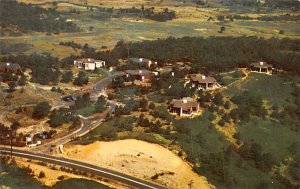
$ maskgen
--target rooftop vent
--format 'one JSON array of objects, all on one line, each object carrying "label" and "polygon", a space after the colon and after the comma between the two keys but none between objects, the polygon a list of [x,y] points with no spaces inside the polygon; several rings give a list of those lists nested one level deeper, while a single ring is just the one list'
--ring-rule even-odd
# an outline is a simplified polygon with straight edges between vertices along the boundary
[{"label": "rooftop vent", "polygon": [[207,77],[204,75],[202,75],[201,78],[204,79]]},{"label": "rooftop vent", "polygon": [[260,65],[264,65],[264,62],[260,62]]},{"label": "rooftop vent", "polygon": [[183,103],[187,103],[187,98],[183,98]]}]

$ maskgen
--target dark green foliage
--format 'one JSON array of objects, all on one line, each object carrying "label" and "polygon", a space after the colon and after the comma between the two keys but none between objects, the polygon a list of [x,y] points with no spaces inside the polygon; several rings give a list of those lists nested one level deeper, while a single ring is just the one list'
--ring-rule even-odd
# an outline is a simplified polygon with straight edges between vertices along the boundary
[{"label": "dark green foliage", "polygon": [[[256,61],[263,60],[273,64],[277,68],[288,71],[300,73],[300,67],[298,63],[300,59],[300,56],[297,52],[300,48],[298,39],[295,40],[291,39],[274,39],[276,38],[267,39],[255,37],[212,37],[206,38],[188,37],[178,38],[178,39],[170,37],[166,39],[161,39],[154,41],[146,41],[134,43],[129,43],[129,45],[131,56],[142,57],[151,57],[159,61],[164,61],[168,60],[171,62],[180,61],[184,57],[185,57],[192,62],[193,71],[199,71],[203,72],[203,70],[217,72],[226,70],[233,67],[240,67],[238,66],[248,67],[251,62]],[[125,58],[128,46],[125,44],[119,44],[118,49],[122,49],[123,55]]]},{"label": "dark green foliage", "polygon": [[64,46],[69,46],[73,48],[74,49],[81,49],[82,48],[81,44],[76,43],[73,41],[70,41],[66,42],[60,42],[59,45]]},{"label": "dark green foliage", "polygon": [[299,157],[295,157],[297,158],[289,165],[288,171],[291,176],[294,180],[298,180],[299,182],[300,178],[300,159]]},{"label": "dark green foliage", "polygon": [[228,101],[226,101],[224,105],[224,108],[228,110],[229,108],[230,110],[230,102]]},{"label": "dark green foliage", "polygon": [[225,124],[226,123],[224,119],[221,119],[218,123],[222,128]]},{"label": "dark green foliage", "polygon": [[140,102],[140,107],[142,110],[143,111],[147,111],[148,105],[148,100],[145,98],[143,98]]},{"label": "dark green foliage", "polygon": [[18,81],[18,85],[23,86],[25,85],[27,80],[26,81],[26,77],[23,73],[20,77],[20,79]]},{"label": "dark green foliage", "polygon": [[73,83],[75,84],[73,85],[83,86],[81,85],[88,84],[89,80],[88,76],[87,75],[84,71],[80,71],[77,77],[75,78]]},{"label": "dark green foliage", "polygon": [[107,104],[106,99],[104,96],[100,96],[95,104],[95,108],[96,112],[101,113],[105,110],[106,106],[106,102]]},{"label": "dark green foliage", "polygon": [[38,178],[41,178],[39,179],[44,178],[45,178],[45,173],[42,171],[40,171]]},{"label": "dark green foliage", "polygon": [[58,61],[58,59],[53,57],[49,54],[33,54],[28,56],[26,55],[11,56],[3,59],[7,61],[15,63],[19,63],[22,68],[23,69],[28,68],[32,70],[31,77],[32,75],[31,81],[34,82],[46,85],[46,84],[53,83],[58,83],[60,75],[60,73],[58,70],[59,66]]},{"label": "dark green foliage", "polygon": [[61,82],[68,83],[72,81],[73,79],[73,72],[72,71],[68,71],[64,73],[63,72]]},{"label": "dark green foliage", "polygon": [[66,108],[60,108],[59,110],[55,109],[50,113],[48,123],[49,123],[51,127],[56,127],[60,126],[65,123],[68,123],[75,120],[76,118],[73,114],[70,109]]},{"label": "dark green foliage", "polygon": [[8,81],[9,91],[9,92],[13,92],[15,89],[17,85],[15,81],[10,81],[9,83]]},{"label": "dark green foliage", "polygon": [[185,97],[190,96],[192,95],[193,91],[192,89],[188,87],[184,87],[184,84],[180,83],[175,83],[169,86],[172,86],[168,88],[167,88],[165,92],[166,95],[171,96],[175,98],[181,98]]},{"label": "dark green foliage", "polygon": [[151,110],[155,109],[155,105],[152,101],[149,105],[149,109],[153,109]]},{"label": "dark green foliage", "polygon": [[81,96],[79,96],[76,98],[74,106],[71,107],[74,109],[79,109],[84,108],[90,105],[91,105],[90,98],[90,93],[85,93]]},{"label": "dark green foliage", "polygon": [[275,161],[271,154],[267,153],[264,153],[261,146],[258,144],[254,143],[250,145],[246,143],[244,143],[239,149],[239,154],[246,160],[253,160],[255,164],[255,166],[263,171],[268,172],[276,162]]},{"label": "dark green foliage", "polygon": [[149,19],[161,22],[165,22],[169,20],[175,19],[176,17],[176,13],[173,11],[169,11],[167,7],[163,12],[159,12],[155,13],[153,12],[146,14],[146,16],[145,17]]},{"label": "dark green foliage", "polygon": [[32,117],[36,119],[38,119],[42,118],[46,116],[50,113],[51,107],[51,106],[48,102],[44,101],[46,102],[41,102],[36,105],[33,112]]},{"label": "dark green foliage", "polygon": [[46,9],[36,6],[32,6],[31,4],[19,3],[15,1],[10,1],[6,0],[1,2],[0,11],[0,20],[3,25],[16,25],[23,32],[29,32],[33,31],[42,32],[55,32],[53,33],[62,32],[72,32],[79,31],[79,29],[74,23],[65,21],[67,20],[63,17],[56,11],[52,9]]},{"label": "dark green foliage", "polygon": [[222,106],[224,102],[223,98],[224,98],[222,94],[220,92],[216,93],[216,94],[212,101],[217,105],[220,106]]},{"label": "dark green foliage", "polygon": [[267,114],[267,110],[264,108],[263,103],[261,97],[257,96],[252,96],[247,92],[245,92],[240,95],[238,95],[234,96],[231,100],[236,104],[238,105],[238,108],[237,109],[233,109],[230,113],[231,118],[235,121],[239,120],[241,121],[245,121],[249,120],[251,115],[254,116],[256,116],[264,118]]},{"label": "dark green foliage", "polygon": [[118,117],[122,115],[129,115],[130,113],[130,109],[126,104],[124,107],[118,106],[116,107],[115,112],[115,116]]}]

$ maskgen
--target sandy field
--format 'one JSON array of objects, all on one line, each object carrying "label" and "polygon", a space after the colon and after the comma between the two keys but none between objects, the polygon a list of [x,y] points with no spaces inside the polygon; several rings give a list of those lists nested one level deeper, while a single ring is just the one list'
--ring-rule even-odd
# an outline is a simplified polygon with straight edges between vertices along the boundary
[{"label": "sandy field", "polygon": [[167,149],[159,145],[132,139],[125,139],[127,140],[122,140],[110,142],[97,142],[87,145],[74,145],[66,146],[63,156],[67,158],[70,158],[105,167],[111,169],[133,176],[143,179],[151,181],[151,177],[157,174],[161,175],[154,181],[160,184],[167,186],[168,188],[181,189],[189,188],[188,184],[192,179],[194,189],[204,189],[215,188],[207,182],[205,177],[200,176],[193,172],[191,166],[180,158]]}]

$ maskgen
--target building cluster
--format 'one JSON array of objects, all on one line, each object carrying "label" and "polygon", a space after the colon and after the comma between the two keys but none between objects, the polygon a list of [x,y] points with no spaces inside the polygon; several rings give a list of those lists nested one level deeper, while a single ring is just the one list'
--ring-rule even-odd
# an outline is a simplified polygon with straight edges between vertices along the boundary
[{"label": "building cluster", "polygon": [[92,58],[82,58],[84,59],[80,59],[74,60],[74,66],[80,69],[89,70],[91,70],[92,71],[105,66],[105,61],[100,60],[96,60]]},{"label": "building cluster", "polygon": [[[130,81],[143,81],[141,82],[150,81],[154,76],[158,76],[162,72],[162,68],[158,68],[157,62],[144,58],[128,58],[127,63],[135,65],[138,69],[130,70],[125,70],[124,73],[125,80]],[[170,102],[169,107],[170,112],[176,114],[180,116],[190,116],[199,113],[199,105],[197,101],[190,97],[186,97],[182,99],[174,99]],[[191,85],[189,86],[198,90],[214,90],[220,88],[221,86],[214,77],[206,75],[199,73],[195,74],[190,74],[188,83]],[[100,60],[96,60],[92,58],[84,58],[80,59],[74,60],[74,66],[80,69],[92,71],[105,66],[105,61]],[[265,62],[255,62],[250,64],[249,70],[252,72],[268,74],[272,74],[273,69],[273,65]],[[7,63],[0,63],[0,73],[10,73],[14,74],[21,73],[22,70],[19,64],[6,62]],[[174,65],[181,71],[185,70],[190,71],[191,67],[189,62],[179,62]],[[174,72],[171,72],[172,69],[168,69],[172,76],[174,76]],[[167,69],[173,64],[163,66]],[[155,71],[149,71],[151,70],[157,70]]]}]

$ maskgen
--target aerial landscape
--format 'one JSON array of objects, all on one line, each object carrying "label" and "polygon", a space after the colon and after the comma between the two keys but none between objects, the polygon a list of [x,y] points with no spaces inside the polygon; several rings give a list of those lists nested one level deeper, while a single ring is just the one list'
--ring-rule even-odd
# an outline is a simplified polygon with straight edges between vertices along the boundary
[{"label": "aerial landscape", "polygon": [[206,189],[300,189],[300,0],[0,0],[0,189]]}]

